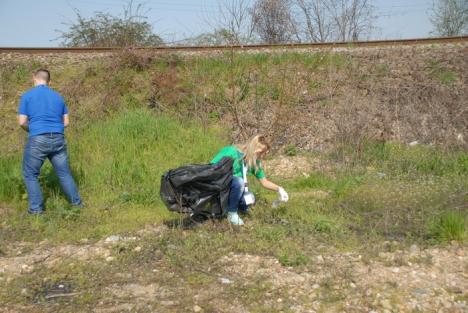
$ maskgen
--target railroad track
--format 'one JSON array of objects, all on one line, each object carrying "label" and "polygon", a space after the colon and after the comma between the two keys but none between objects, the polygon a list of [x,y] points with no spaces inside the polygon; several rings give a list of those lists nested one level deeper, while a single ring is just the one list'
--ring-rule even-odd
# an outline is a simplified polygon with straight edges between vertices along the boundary
[{"label": "railroad track", "polygon": [[[390,46],[419,45],[436,44],[443,44],[468,42],[468,36],[460,36],[456,37],[421,38],[415,39],[389,40],[378,40],[368,41],[346,42],[316,43],[301,43],[279,44],[265,44],[243,45],[211,46],[171,46],[149,47],[137,47],[132,49],[136,50],[151,51],[199,51],[222,50],[260,50],[264,49],[268,50],[275,49],[320,48],[331,48],[346,47],[344,48],[361,47]],[[59,47],[55,48],[2,47],[1,47],[0,48],[0,53],[18,53],[33,54],[56,53],[96,53],[111,52],[120,50],[123,48],[117,47],[76,48],[63,48]]]}]

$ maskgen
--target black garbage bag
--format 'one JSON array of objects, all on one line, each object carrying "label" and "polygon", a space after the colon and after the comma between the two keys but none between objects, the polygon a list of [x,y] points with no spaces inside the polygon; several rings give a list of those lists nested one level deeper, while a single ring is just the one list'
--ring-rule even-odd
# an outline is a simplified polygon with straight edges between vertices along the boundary
[{"label": "black garbage bag", "polygon": [[164,174],[161,178],[160,196],[163,201],[169,210],[182,213],[192,213],[196,215],[215,216],[213,217],[224,215],[228,204],[229,193],[232,179],[232,174],[233,158],[225,157],[215,164],[199,164],[189,165],[170,170]]}]

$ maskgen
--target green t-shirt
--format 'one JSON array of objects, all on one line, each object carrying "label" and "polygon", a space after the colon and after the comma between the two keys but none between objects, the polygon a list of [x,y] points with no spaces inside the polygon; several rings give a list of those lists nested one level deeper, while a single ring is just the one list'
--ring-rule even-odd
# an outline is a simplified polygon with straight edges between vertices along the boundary
[{"label": "green t-shirt", "polygon": [[[213,164],[218,162],[224,157],[229,157],[234,160],[233,165],[233,175],[239,177],[243,177],[242,168],[242,163],[243,153],[237,150],[236,146],[227,146],[222,149],[214,158],[211,162]],[[260,160],[257,160],[258,169],[256,170],[253,168],[249,168],[248,173],[255,175],[257,179],[262,179],[266,177],[264,171],[261,166]]]}]

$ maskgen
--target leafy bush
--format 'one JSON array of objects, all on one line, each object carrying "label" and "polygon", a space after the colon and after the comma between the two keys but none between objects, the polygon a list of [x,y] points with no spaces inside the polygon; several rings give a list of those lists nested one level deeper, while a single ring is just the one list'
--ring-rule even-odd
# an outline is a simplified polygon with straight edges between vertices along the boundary
[{"label": "leafy bush", "polygon": [[69,30],[64,32],[60,36],[63,40],[62,45],[69,47],[117,47],[140,46],[154,46],[161,45],[163,42],[159,36],[153,33],[151,24],[146,20],[147,18],[140,13],[142,6],[138,5],[135,11],[131,1],[124,10],[124,16],[122,17],[112,15],[108,13],[96,12],[94,16],[88,19],[82,16],[78,10],[75,10],[76,16],[76,21],[70,25]]}]

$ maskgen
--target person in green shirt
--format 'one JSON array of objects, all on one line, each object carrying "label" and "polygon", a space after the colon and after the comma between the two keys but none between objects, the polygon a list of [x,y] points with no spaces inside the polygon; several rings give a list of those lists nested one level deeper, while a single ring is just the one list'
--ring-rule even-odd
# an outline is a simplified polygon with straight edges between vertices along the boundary
[{"label": "person in green shirt", "polygon": [[213,164],[218,162],[224,157],[229,157],[233,159],[233,178],[230,191],[227,212],[228,210],[227,219],[234,225],[244,225],[243,221],[239,216],[238,211],[246,212],[248,207],[243,200],[245,183],[243,177],[243,166],[246,166],[248,174],[254,175],[260,182],[264,188],[278,192],[280,196],[280,200],[286,202],[289,197],[285,190],[281,187],[268,180],[262,167],[261,161],[269,150],[270,146],[263,135],[257,135],[244,144],[227,146],[221,149],[211,162]]}]

